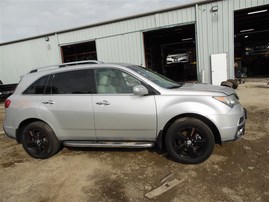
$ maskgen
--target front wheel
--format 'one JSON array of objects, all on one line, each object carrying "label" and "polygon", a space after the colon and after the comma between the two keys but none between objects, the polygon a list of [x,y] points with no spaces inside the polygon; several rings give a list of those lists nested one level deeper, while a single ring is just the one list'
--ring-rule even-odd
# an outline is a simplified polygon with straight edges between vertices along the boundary
[{"label": "front wheel", "polygon": [[39,159],[45,159],[50,157],[59,151],[61,145],[59,141],[56,137],[53,131],[50,126],[49,127],[46,123],[39,121],[35,121],[37,122],[30,123],[29,125],[25,126],[22,132],[22,143],[23,147],[28,154],[33,157]]},{"label": "front wheel", "polygon": [[176,161],[181,163],[190,164],[197,164],[202,162],[209,158],[209,157],[213,152],[215,142],[213,134],[209,127],[203,122],[199,120],[194,118],[186,117],[187,118],[182,118],[175,121],[169,128],[166,135],[165,140],[166,148],[169,155]]}]

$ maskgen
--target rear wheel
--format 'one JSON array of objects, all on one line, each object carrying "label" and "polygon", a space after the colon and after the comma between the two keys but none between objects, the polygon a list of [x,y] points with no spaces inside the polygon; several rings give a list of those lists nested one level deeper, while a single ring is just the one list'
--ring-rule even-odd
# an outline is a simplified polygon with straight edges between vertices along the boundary
[{"label": "rear wheel", "polygon": [[22,143],[23,147],[28,154],[34,158],[43,159],[49,158],[59,151],[61,145],[59,141],[56,137],[55,134],[51,128],[45,123],[40,121],[36,121],[36,122],[31,123],[25,127],[24,128],[22,132]]},{"label": "rear wheel", "polygon": [[190,164],[195,164],[200,163],[204,161],[209,158],[213,151],[215,142],[213,134],[209,127],[203,122],[197,119],[188,117],[186,118],[182,118],[175,121],[169,128],[167,132],[165,139],[166,148],[170,156],[176,161],[181,163]]}]

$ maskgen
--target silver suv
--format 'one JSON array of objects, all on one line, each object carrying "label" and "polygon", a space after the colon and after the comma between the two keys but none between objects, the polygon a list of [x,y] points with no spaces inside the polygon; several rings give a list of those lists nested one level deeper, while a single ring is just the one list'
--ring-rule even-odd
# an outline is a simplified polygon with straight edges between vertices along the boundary
[{"label": "silver suv", "polygon": [[110,64],[100,63],[98,64],[78,64],[71,66],[64,65],[33,70],[22,78],[15,91],[5,102],[6,114],[4,125],[4,129],[8,137],[16,139],[31,157],[43,159],[48,158],[57,153],[62,145],[70,147],[143,148],[157,146],[167,151],[171,158],[178,162],[192,164],[203,162],[211,155],[215,144],[238,139],[244,134],[246,112],[239,103],[234,90],[228,87],[203,84],[177,83],[140,66],[125,64]]}]

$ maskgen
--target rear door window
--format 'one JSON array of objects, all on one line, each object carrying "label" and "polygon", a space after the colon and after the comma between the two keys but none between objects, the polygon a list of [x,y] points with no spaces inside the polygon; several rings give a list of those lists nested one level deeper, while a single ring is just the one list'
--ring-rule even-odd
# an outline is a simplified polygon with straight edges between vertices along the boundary
[{"label": "rear door window", "polygon": [[60,73],[55,74],[51,76],[48,86],[46,90],[46,94],[90,94],[92,91],[91,84],[90,86],[91,81],[90,76],[90,70],[75,70],[77,71],[72,71]]}]

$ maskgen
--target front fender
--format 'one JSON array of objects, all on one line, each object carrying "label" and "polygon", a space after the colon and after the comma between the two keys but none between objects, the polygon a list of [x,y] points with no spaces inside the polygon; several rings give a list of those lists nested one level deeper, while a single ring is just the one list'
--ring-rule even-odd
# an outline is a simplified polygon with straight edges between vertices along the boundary
[{"label": "front fender", "polygon": [[226,106],[218,101],[209,96],[168,96],[156,96],[157,111],[158,117],[158,131],[162,130],[169,121],[173,118],[180,115],[185,114],[196,114],[204,117],[208,119],[216,125],[217,125],[216,121],[213,117],[217,114],[224,114],[228,113],[231,109],[230,107]]}]

